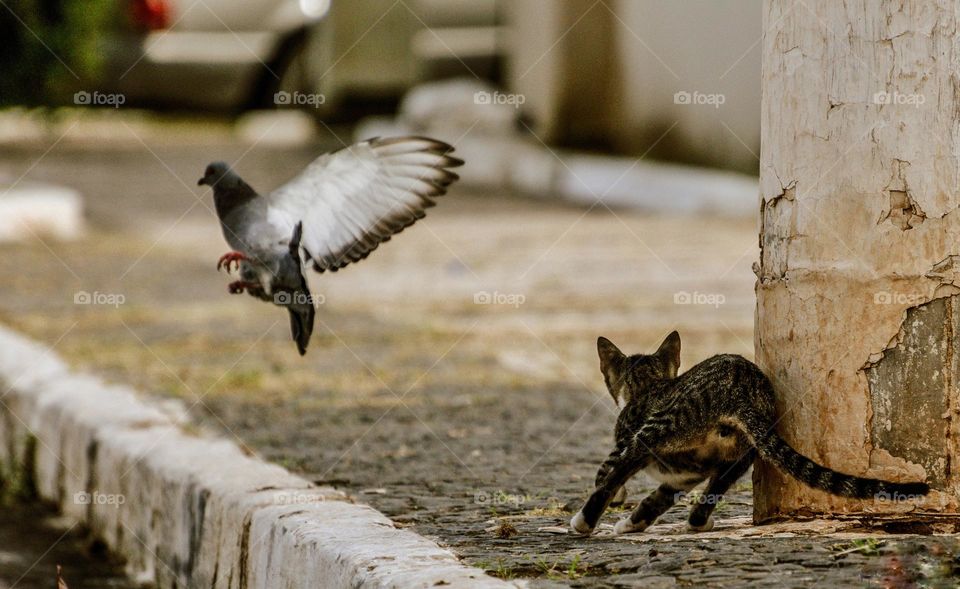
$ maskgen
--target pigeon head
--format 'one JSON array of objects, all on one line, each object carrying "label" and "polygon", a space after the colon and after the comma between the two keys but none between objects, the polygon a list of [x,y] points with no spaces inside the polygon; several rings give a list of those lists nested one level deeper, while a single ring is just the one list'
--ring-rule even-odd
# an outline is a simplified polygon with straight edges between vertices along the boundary
[{"label": "pigeon head", "polygon": [[218,214],[221,218],[236,206],[241,205],[257,197],[257,193],[223,162],[213,162],[207,166],[203,177],[198,181],[198,185],[207,185],[213,189],[214,202]]},{"label": "pigeon head", "polygon": [[229,188],[239,184],[240,179],[229,167],[225,162],[219,161],[208,165],[204,173],[204,176],[198,180],[198,185],[205,185],[213,187],[221,185],[225,188]]}]

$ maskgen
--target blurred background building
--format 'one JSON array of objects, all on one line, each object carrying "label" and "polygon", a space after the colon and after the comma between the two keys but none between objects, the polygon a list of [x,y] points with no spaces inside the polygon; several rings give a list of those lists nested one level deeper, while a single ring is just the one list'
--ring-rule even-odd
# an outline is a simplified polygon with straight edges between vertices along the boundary
[{"label": "blurred background building", "polygon": [[7,41],[0,62],[8,76],[0,85],[0,104],[74,104],[104,107],[102,95],[122,94],[125,106],[237,113],[250,109],[299,106],[322,121],[355,121],[369,113],[389,113],[409,90],[427,82],[458,78],[513,97],[518,124],[547,144],[756,172],[759,149],[760,9],[756,0],[688,0],[682,3],[640,0],[276,0],[89,0],[79,4],[46,0],[18,0],[0,12],[0,30]]}]

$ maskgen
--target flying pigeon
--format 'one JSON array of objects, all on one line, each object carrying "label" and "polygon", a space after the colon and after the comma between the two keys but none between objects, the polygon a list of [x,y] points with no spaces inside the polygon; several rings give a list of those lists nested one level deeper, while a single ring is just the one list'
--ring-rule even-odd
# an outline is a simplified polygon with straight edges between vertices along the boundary
[{"label": "flying pigeon", "polygon": [[425,209],[436,205],[433,199],[446,193],[447,187],[459,178],[451,169],[464,163],[450,154],[454,148],[444,142],[424,137],[408,136],[391,138],[375,138],[320,156],[290,181],[266,195],[259,194],[223,162],[210,163],[198,184],[212,186],[215,206],[225,240],[232,249],[218,260],[217,269],[238,270],[240,279],[227,287],[231,294],[247,293],[255,297],[288,309],[293,340],[300,354],[304,355],[312,333],[315,308],[305,275],[309,266],[318,272],[335,272],[349,264],[364,259],[383,242],[425,216]]}]

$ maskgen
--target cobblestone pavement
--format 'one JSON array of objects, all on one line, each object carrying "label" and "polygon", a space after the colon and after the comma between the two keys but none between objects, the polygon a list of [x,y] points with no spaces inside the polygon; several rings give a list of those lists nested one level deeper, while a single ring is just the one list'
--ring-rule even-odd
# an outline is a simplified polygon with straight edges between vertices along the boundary
[{"label": "cobblestone pavement", "polygon": [[[149,135],[123,128],[107,142],[64,138],[31,170],[29,178],[68,182],[82,190],[89,201],[90,232],[76,244],[45,242],[0,246],[0,270],[6,278],[0,303],[0,320],[48,342],[73,362],[156,395],[180,399],[201,426],[232,436],[262,455],[316,480],[344,489],[495,576],[530,578],[533,587],[680,586],[957,586],[954,536],[886,536],[816,528],[743,530],[752,502],[747,478],[718,510],[718,529],[701,537],[680,533],[683,511],[677,507],[647,534],[615,539],[606,528],[589,540],[556,533],[587,494],[599,462],[607,453],[616,411],[597,372],[595,337],[603,334],[630,351],[651,350],[674,327],[682,333],[684,367],[721,351],[752,355],[754,221],[663,217],[596,207],[588,209],[456,188],[426,219],[354,268],[314,280],[313,290],[325,296],[308,356],[298,358],[282,311],[225,292],[228,279],[213,268],[224,247],[210,209],[210,195],[194,186],[208,159],[242,160],[235,167],[256,187],[269,188],[296,172],[320,147],[279,149],[207,138]],[[23,173],[50,145],[43,143],[4,146],[3,167]],[[124,295],[119,306],[73,304],[78,291]],[[653,486],[641,477],[631,485],[632,500]],[[622,510],[603,519],[609,527]]]}]

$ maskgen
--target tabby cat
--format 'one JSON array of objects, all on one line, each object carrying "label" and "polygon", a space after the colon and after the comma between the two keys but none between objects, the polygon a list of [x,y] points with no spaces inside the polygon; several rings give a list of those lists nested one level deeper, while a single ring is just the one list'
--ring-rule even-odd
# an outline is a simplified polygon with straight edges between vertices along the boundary
[{"label": "tabby cat", "polygon": [[775,409],[773,385],[755,364],[738,355],[720,355],[707,359],[678,377],[681,339],[676,331],[668,335],[655,354],[626,356],[613,343],[602,337],[598,339],[598,351],[605,384],[617,404],[622,396],[625,403],[615,427],[615,447],[598,471],[595,490],[570,523],[575,533],[590,534],[613,499],[623,494],[623,485],[641,469],[662,484],[636,507],[634,512],[614,526],[617,534],[643,531],[676,502],[678,498],[704,480],[709,479],[702,501],[695,502],[688,519],[690,529],[702,532],[713,528],[712,512],[722,495],[747,471],[758,455],[807,485],[841,496],[860,498],[882,497],[901,499],[926,495],[930,489],[925,482],[898,483],[847,475],[825,468],[797,452],[775,433]]}]

